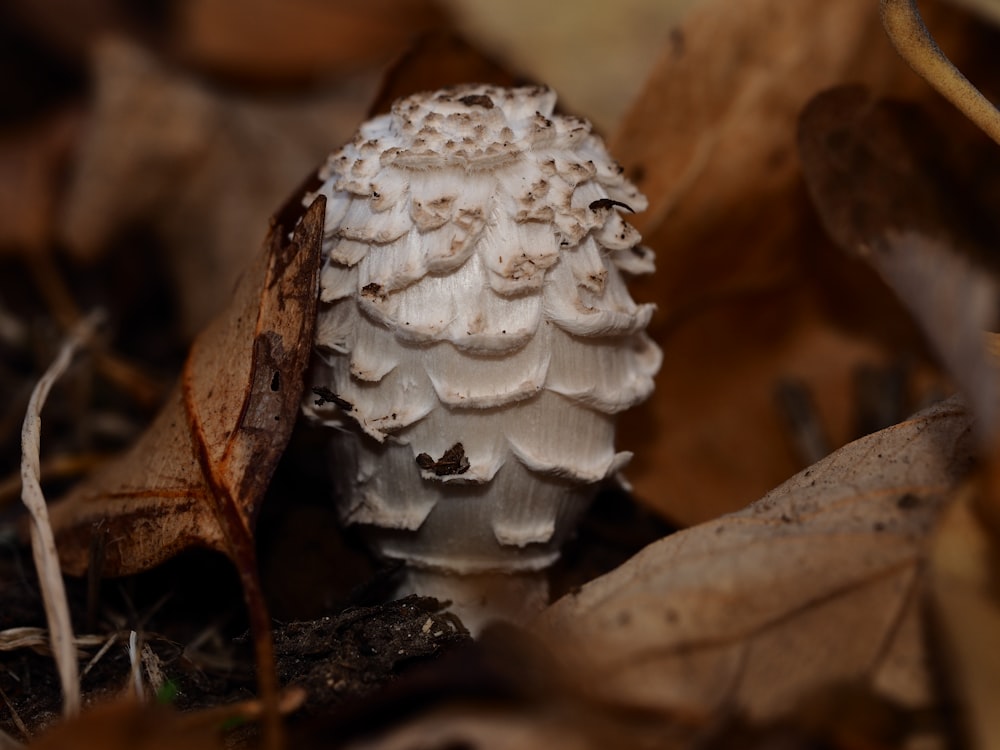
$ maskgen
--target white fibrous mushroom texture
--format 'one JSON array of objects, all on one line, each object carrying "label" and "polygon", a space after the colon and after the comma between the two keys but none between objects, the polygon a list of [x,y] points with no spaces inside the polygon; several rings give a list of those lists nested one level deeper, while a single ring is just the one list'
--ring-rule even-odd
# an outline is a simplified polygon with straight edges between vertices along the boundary
[{"label": "white fibrous mushroom texture", "polygon": [[331,460],[343,523],[362,525],[379,554],[405,562],[417,582],[493,574],[530,575],[551,565],[602,481],[614,477],[631,455],[614,450],[615,415],[649,397],[662,354],[645,332],[653,306],[635,304],[626,288],[624,276],[653,271],[652,255],[622,215],[647,203],[584,120],[554,114],[555,94],[545,87],[505,88],[477,85],[414,95],[395,102],[391,113],[366,122],[352,142],[331,156],[318,175],[324,184],[306,202],[321,194],[327,201],[315,362],[303,410],[330,427]]}]

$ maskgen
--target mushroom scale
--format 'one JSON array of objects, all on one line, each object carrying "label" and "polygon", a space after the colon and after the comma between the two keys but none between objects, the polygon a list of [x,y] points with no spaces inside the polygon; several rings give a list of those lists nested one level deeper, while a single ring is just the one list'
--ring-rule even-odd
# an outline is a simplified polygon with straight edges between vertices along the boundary
[{"label": "mushroom scale", "polygon": [[602,482],[618,473],[630,456],[614,450],[614,416],[649,397],[662,354],[645,332],[653,307],[634,303],[625,286],[625,275],[652,272],[652,256],[619,210],[643,210],[647,204],[585,120],[554,114],[555,94],[545,87],[503,88],[472,84],[397,100],[390,113],[366,122],[352,142],[330,156],[318,175],[324,184],[303,202],[324,194],[327,202],[315,360],[304,413],[330,427],[330,450],[342,522],[362,525],[376,551],[407,564],[409,586],[451,600],[472,629],[490,616],[525,619],[547,599],[543,575]]}]

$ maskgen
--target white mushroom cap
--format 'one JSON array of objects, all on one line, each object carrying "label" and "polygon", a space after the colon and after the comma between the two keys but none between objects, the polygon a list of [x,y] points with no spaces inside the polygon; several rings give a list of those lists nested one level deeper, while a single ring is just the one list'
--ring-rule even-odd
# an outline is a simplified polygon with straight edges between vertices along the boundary
[{"label": "white mushroom cap", "polygon": [[647,398],[662,355],[644,332],[653,306],[636,304],[628,294],[623,275],[653,271],[652,255],[618,209],[643,209],[646,203],[584,120],[554,114],[555,93],[543,87],[506,89],[475,84],[398,100],[390,113],[365,123],[353,141],[330,157],[320,172],[321,189],[328,202],[313,384],[326,398],[309,395],[303,407],[308,414],[338,429],[331,442],[343,521],[369,526],[380,553],[414,565],[461,573],[538,570],[550,564],[600,481],[614,475],[630,457],[614,450],[614,415]]}]

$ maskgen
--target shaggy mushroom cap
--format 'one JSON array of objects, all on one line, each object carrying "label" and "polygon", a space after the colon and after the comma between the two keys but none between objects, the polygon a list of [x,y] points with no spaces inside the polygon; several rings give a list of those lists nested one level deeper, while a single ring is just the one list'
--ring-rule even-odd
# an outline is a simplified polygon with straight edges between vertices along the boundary
[{"label": "shaggy mushroom cap", "polygon": [[649,396],[662,355],[645,333],[653,306],[636,304],[627,292],[623,275],[653,271],[653,259],[621,212],[644,209],[647,203],[584,120],[553,114],[556,94],[544,87],[507,89],[479,84],[414,95],[396,102],[390,113],[365,123],[353,141],[330,157],[318,176],[325,182],[317,192],[328,199],[317,333],[317,361],[304,411],[335,428],[330,443],[343,521],[367,526],[380,553],[422,567],[464,573],[541,569],[550,564],[600,481],[614,475],[630,457],[614,450],[614,415]]}]

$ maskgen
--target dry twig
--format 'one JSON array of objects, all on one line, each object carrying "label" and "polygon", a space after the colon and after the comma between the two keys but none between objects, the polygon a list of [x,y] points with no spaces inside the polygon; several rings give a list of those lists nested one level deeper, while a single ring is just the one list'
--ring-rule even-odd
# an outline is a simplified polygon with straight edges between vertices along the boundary
[{"label": "dry twig", "polygon": [[46,503],[40,484],[40,449],[41,411],[54,383],[67,369],[75,352],[91,338],[98,319],[97,314],[90,314],[73,328],[55,360],[39,381],[31,395],[22,431],[22,500],[31,514],[30,534],[34,559],[50,631],[51,646],[60,676],[64,699],[63,714],[71,717],[79,712],[80,702],[76,648],[65,590]]}]

